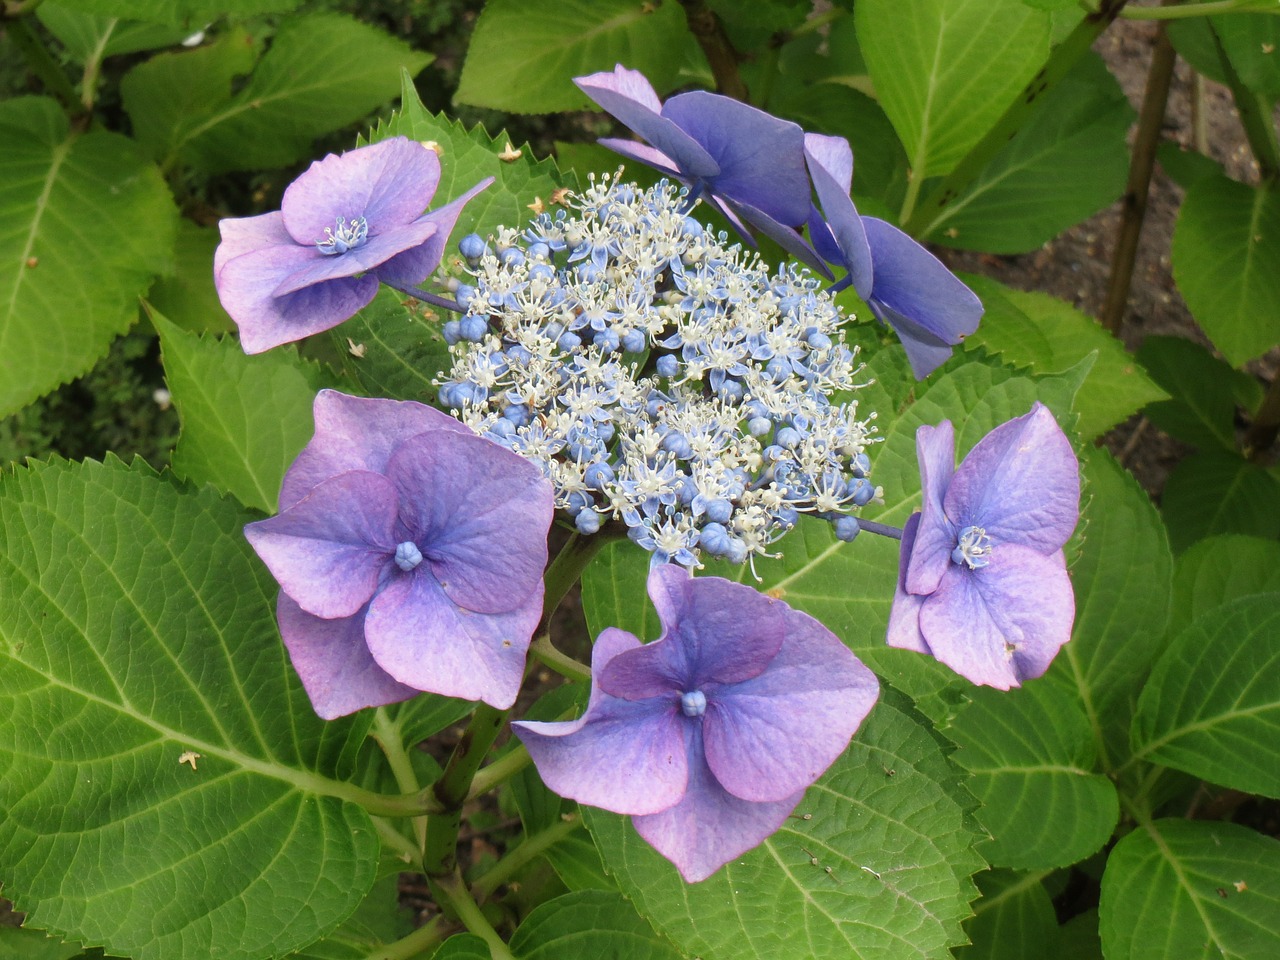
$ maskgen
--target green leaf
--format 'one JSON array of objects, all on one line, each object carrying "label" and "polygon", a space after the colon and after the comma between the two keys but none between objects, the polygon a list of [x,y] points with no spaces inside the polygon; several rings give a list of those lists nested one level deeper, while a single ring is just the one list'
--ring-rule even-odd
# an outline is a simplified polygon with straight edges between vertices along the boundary
[{"label": "green leaf", "polygon": [[365,960],[381,948],[408,935],[412,929],[410,913],[399,906],[399,877],[396,871],[379,878],[356,912],[325,938],[312,944],[296,955],[291,955],[291,960]]},{"label": "green leaf", "polygon": [[1176,223],[1171,250],[1173,274],[1179,291],[1207,336],[1233,366],[1238,366],[1280,342],[1280,191],[1247,186],[1222,176],[1201,178],[1188,189]]},{"label": "green leaf", "polygon": [[192,31],[201,29],[215,19],[225,16],[247,17],[267,13],[285,12],[294,9],[301,0],[59,0],[67,8],[106,17],[125,18],[167,24],[181,25]]},{"label": "green leaf", "polygon": [[1133,730],[1135,754],[1229,788],[1280,798],[1280,592],[1243,597],[1209,610],[1176,634],[1154,668],[1140,698]]},{"label": "green leaf", "polygon": [[560,960],[567,957],[625,956],[629,960],[680,960],[681,956],[668,941],[661,938],[636,912],[635,908],[617,892],[589,890],[569,893],[541,904],[526,917],[510,940],[510,949],[519,960]]},{"label": "green leaf", "polygon": [[1006,303],[1001,309],[1007,318],[1009,306],[1021,312],[1039,337],[1028,331],[1026,325],[1007,322],[988,330],[983,322],[976,333],[966,340],[966,345],[981,345],[1014,364],[1029,366],[1038,372],[1064,371],[1092,353],[1098,355],[1077,395],[1074,408],[1081,416],[1077,428],[1082,437],[1094,438],[1149,403],[1168,396],[1150,378],[1119,341],[1094,320],[1063,301],[1042,293],[1016,291],[987,278],[965,277],[984,302],[1001,297]]},{"label": "green leaf", "polygon": [[145,292],[153,277],[169,267],[177,213],[162,178],[132,141],[103,130],[82,135],[71,131],[59,106],[51,99],[24,97],[0,103],[0,222],[0,416],[7,415],[63,382],[87,371],[137,316],[137,297]]},{"label": "green leaf", "polygon": [[1244,535],[1222,535],[1207,538],[1196,543],[1178,558],[1173,584],[1173,605],[1170,618],[1173,623],[1187,624],[1213,607],[1250,594],[1280,592],[1280,542]]},{"label": "green leaf", "polygon": [[777,960],[779,944],[788,944],[795,955],[818,960],[930,958],[945,956],[946,948],[964,941],[960,925],[976,892],[970,877],[983,863],[972,850],[974,836],[968,811],[973,801],[956,783],[955,772],[937,739],[899,695],[886,690],[847,751],[807,793],[783,827],[759,846],[698,884],[684,884],[674,867],[641,840],[626,818],[585,807],[584,816],[604,860],[642,916],[689,955],[709,960]]},{"label": "green leaf", "polygon": [[[396,95],[401,70],[416,73],[434,58],[371,26],[337,13],[316,13],[283,20],[270,45],[242,88],[229,97],[228,79],[233,67],[240,66],[231,50],[209,55],[203,50],[154,58],[134,69],[123,86],[126,106],[136,125],[149,131],[147,142],[163,145],[167,166],[177,158],[208,173],[282,167],[311,155],[316,137],[355,122]],[[184,100],[195,109],[174,109],[173,100],[175,76],[195,76],[200,88],[186,88]],[[188,67],[181,58],[206,55],[196,67]]]},{"label": "green leaf", "polygon": [[[73,0],[70,4],[63,2],[45,2],[36,8],[36,15],[43,26],[61,42],[69,55],[76,63],[99,62],[107,57],[171,46],[180,42],[191,33],[191,28],[94,15],[75,9]],[[127,8],[129,4],[119,4]]]},{"label": "green leaf", "polygon": [[1267,95],[1273,100],[1280,96],[1280,59],[1276,53],[1280,38],[1280,24],[1274,15],[1259,13],[1184,19],[1169,23],[1168,28],[1169,37],[1175,48],[1196,70],[1221,83],[1226,83],[1226,76],[1212,34],[1216,32],[1223,48],[1240,80],[1251,90]]},{"label": "green leaf", "polygon": [[1280,512],[1274,508],[1280,500],[1280,480],[1275,472],[1226,452],[1214,451],[1191,455],[1177,465],[1166,482],[1161,501],[1161,507],[1175,552],[1181,552],[1202,537],[1224,533],[1240,533],[1274,538],[1280,536]]},{"label": "green leaf", "polygon": [[1096,907],[1075,916],[1060,926],[1057,938],[1060,951],[1055,955],[1065,960],[1104,960],[1099,933],[1099,919]]},{"label": "green leaf", "polygon": [[160,335],[166,379],[183,427],[172,461],[175,473],[198,484],[211,483],[222,492],[231,494],[246,505],[270,514],[275,511],[283,474],[313,434],[312,404],[317,391],[330,383],[320,367],[299,359],[291,347],[249,357],[243,353],[235,339],[229,337],[218,340],[186,333],[153,311],[151,317]]},{"label": "green leaf", "polygon": [[435,310],[384,285],[370,304],[331,332],[330,336],[344,374],[371,396],[434,403],[437,391],[433,381],[450,366],[451,357],[440,333],[439,315]]},{"label": "green leaf", "polygon": [[1005,254],[1029,252],[1113,202],[1125,189],[1129,163],[1126,135],[1135,114],[1122,89],[1097,55],[1090,52],[1046,94],[1038,109],[962,195],[949,202],[923,232],[930,240],[947,246]]},{"label": "green leaf", "polygon": [[756,0],[748,5],[736,0],[708,0],[707,5],[716,16],[727,34],[731,45],[737,50],[751,50],[764,49],[776,35],[785,35],[804,23],[810,11],[810,4],[793,0]]},{"label": "green leaf", "polygon": [[1204,347],[1182,337],[1146,336],[1136,357],[1158,385],[1170,393],[1171,399],[1147,405],[1145,414],[1160,429],[1195,446],[1235,451],[1236,447],[1234,422],[1237,405],[1253,410],[1262,400],[1262,391],[1256,380],[1214,356]]},{"label": "green leaf", "polygon": [[1280,927],[1275,922],[1280,913],[1280,842],[1232,823],[1165,819],[1145,824],[1121,840],[1111,853],[1101,884],[1100,929],[1104,953],[1111,960],[1253,960],[1280,955]]},{"label": "green leaf", "polygon": [[1118,797],[1110,779],[1094,773],[1097,756],[1089,720],[1077,699],[1064,689],[1045,682],[1032,682],[1023,688],[1005,692],[980,687],[968,693],[972,702],[964,707],[945,732],[960,748],[953,759],[972,775],[967,784],[982,805],[975,816],[993,838],[978,844],[977,849],[992,865],[1028,869],[1045,869],[1068,866],[1093,854],[1110,838],[1119,815]]},{"label": "green leaf", "polygon": [[488,0],[472,36],[455,98],[458,102],[514,113],[544,113],[588,108],[589,100],[572,82],[573,77],[610,70],[618,63],[642,72],[661,94],[679,85],[684,65],[706,63],[686,25],[683,9],[676,3],[645,4],[634,0]]},{"label": "green leaf", "polygon": [[1104,449],[1092,448],[1083,452],[1082,463],[1087,499],[1082,510],[1083,545],[1070,571],[1078,605],[1071,641],[1063,647],[1045,680],[1061,684],[1086,711],[1106,770],[1113,769],[1127,751],[1130,722],[1139,692],[1162,647],[1169,611],[1173,563],[1166,532],[1158,514],[1140,485]]},{"label": "green leaf", "polygon": [[862,0],[854,7],[858,36],[877,95],[906,149],[914,177],[921,178],[946,174],[975,145],[1033,76],[1048,56],[1049,15],[1026,6],[1019,0],[916,0],[907,14],[899,0]]},{"label": "green leaf", "polygon": [[154,308],[179,327],[195,333],[228,333],[234,325],[222,306],[214,286],[212,266],[214,254],[220,240],[217,229],[198,226],[188,219],[179,219],[175,250],[176,269],[173,273],[157,279],[146,298]]},{"label": "green leaf", "polygon": [[328,933],[355,909],[374,881],[380,843],[365,810],[342,799],[368,718],[321,723],[292,672],[274,622],[275,585],[245,543],[241,527],[250,516],[209,489],[185,494],[141,465],[109,463],[35,465],[0,480],[0,714],[8,718],[0,733],[0,877],[31,926],[85,941],[139,960],[261,960],[282,955]]},{"label": "green leaf", "polygon": [[1020,875],[1010,870],[997,870],[978,874],[975,879],[983,897],[973,905],[975,915],[966,923],[965,930],[972,944],[954,950],[956,960],[1020,960],[1039,955],[1059,956],[1048,948],[1057,940],[1058,928],[1053,905],[1038,875]]},{"label": "green leaf", "polygon": [[8,960],[74,960],[83,954],[84,948],[78,944],[62,942],[49,937],[40,930],[0,925],[0,954]]},{"label": "green leaf", "polygon": [[1157,158],[1163,170],[1171,179],[1185,190],[1201,179],[1217,175],[1223,175],[1223,167],[1211,158],[1195,150],[1182,148],[1178,144],[1167,140],[1161,142],[1157,148]]},{"label": "green leaf", "polygon": [[618,627],[645,641],[657,639],[661,630],[657,615],[647,596],[646,587],[651,555],[628,540],[608,544],[588,567],[582,578],[582,603],[590,634],[594,639],[607,627]]}]

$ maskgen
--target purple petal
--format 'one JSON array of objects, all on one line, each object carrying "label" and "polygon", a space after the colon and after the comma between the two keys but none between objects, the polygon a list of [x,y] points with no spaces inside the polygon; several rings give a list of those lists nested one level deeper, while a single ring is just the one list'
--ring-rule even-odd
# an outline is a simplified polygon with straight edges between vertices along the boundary
[{"label": "purple petal", "polygon": [[643,74],[617,65],[613,72],[603,72],[574,79],[575,84],[601,107],[669,158],[685,179],[694,180],[712,177],[720,173],[720,167],[703,146],[671,120],[662,115],[657,95]]},{"label": "purple petal", "polygon": [[446,205],[424,216],[420,222],[428,222],[435,225],[436,230],[423,244],[399,254],[377,267],[374,274],[383,282],[398,287],[414,286],[423,283],[441,262],[452,231],[465,204],[495,181],[490,176]]},{"label": "purple petal", "polygon": [[468,700],[480,700],[498,709],[510,708],[519,692],[529,643],[541,614],[542,590],[540,585],[521,605],[501,614],[480,614],[459,608],[453,603],[423,564],[410,575],[394,575],[372,601],[365,621],[365,639],[374,660],[396,680],[420,690]]},{"label": "purple petal", "polygon": [[313,245],[324,238],[326,229],[333,229],[336,219],[366,218],[371,237],[405,225],[418,218],[428,206],[439,182],[440,164],[435,152],[420,143],[397,137],[316,161],[287,188],[282,199],[282,212],[286,230],[299,245]]},{"label": "purple petal", "polygon": [[324,281],[364,273],[403,253],[427,244],[438,229],[434,223],[421,220],[389,230],[378,236],[371,236],[365,244],[337,255],[327,256],[320,254],[301,268],[284,277],[273,292],[273,296],[281,297]]},{"label": "purple petal", "polygon": [[282,591],[277,606],[277,614],[282,638],[289,652],[291,661],[317,714],[328,721],[366,707],[396,703],[415,696],[419,691],[399,683],[377,665],[369,651],[364,636],[365,608],[348,618],[323,619],[309,615]]},{"label": "purple petal", "polygon": [[956,472],[946,493],[945,510],[958,526],[974,525],[984,528],[994,544],[1020,543],[1046,555],[1060,550],[1078,522],[1079,466],[1070,443],[1047,408],[1037,402],[1029,413],[998,426],[975,445]]},{"label": "purple petal", "polygon": [[632,702],[611,697],[602,690],[597,681],[608,664],[618,656],[641,645],[635,637],[615,628],[606,628],[595,643],[592,658],[593,684],[588,708],[578,720],[567,722],[513,722],[513,730],[526,746],[547,788],[561,796],[618,813],[655,813],[673,806],[684,794],[689,772],[684,726],[673,699]]},{"label": "purple petal", "polygon": [[954,563],[934,594],[926,599],[920,613],[920,626],[934,657],[974,683],[1006,689],[1043,674],[1062,645],[1069,639],[1074,613],[1074,598],[1062,553],[1046,556],[1016,543],[995,546],[988,565],[975,571]]},{"label": "purple petal", "polygon": [[[865,300],[872,291],[873,272],[871,251],[863,223],[850,196],[850,190],[853,168],[853,154],[845,138],[806,133],[804,140],[807,165],[829,232],[839,251],[839,258],[831,260],[847,269],[856,293]],[[816,233],[811,222],[810,232],[817,247],[821,232]]]},{"label": "purple petal", "polygon": [[540,594],[547,557],[547,535],[554,509],[554,492],[538,466],[483,437],[438,429],[402,442],[387,464],[386,473],[400,493],[400,517],[449,600],[471,613],[498,614],[520,607],[535,591]]},{"label": "purple petal", "polygon": [[282,215],[277,210],[269,213],[254,217],[221,219],[219,223],[221,240],[215,251],[214,264],[215,281],[227,262],[246,253],[274,246],[295,247],[295,243],[284,228]]},{"label": "purple petal", "polygon": [[632,700],[689,692],[712,683],[735,683],[760,675],[777,654],[786,635],[785,604],[742,584],[715,577],[693,578],[684,567],[669,563],[652,569],[647,586],[663,627],[662,637],[655,643],[618,655],[600,675],[601,688],[610,694]]},{"label": "purple petal", "polygon": [[352,616],[373,596],[396,544],[394,534],[398,499],[394,487],[382,476],[368,472],[348,472],[317,485],[310,494],[279,515],[246,525],[245,536],[280,584],[282,589],[310,614],[327,619]]},{"label": "purple petal", "polygon": [[655,169],[664,174],[677,179],[681,179],[681,174],[672,160],[659,150],[636,141],[613,138],[599,138],[596,143],[619,154],[625,158],[634,160]]},{"label": "purple petal", "polygon": [[916,438],[917,456],[921,474],[923,503],[905,580],[906,589],[913,594],[931,594],[952,564],[951,555],[957,543],[957,531],[950,521],[944,508],[944,500],[954,472],[954,430],[950,421],[944,421],[936,427],[924,425],[917,429]]},{"label": "purple petal", "polygon": [[918,380],[923,380],[949,360],[953,353],[953,343],[937,336],[910,318],[873,299],[866,300],[876,318],[893,330],[906,352],[913,375]]},{"label": "purple petal", "polygon": [[726,201],[737,215],[758,231],[771,239],[790,255],[799,260],[829,279],[834,277],[825,261],[797,230],[773,219],[758,209],[745,204]]},{"label": "purple petal", "polygon": [[909,593],[906,588],[907,574],[921,514],[917,512],[911,515],[904,526],[899,563],[899,572],[888,625],[886,642],[888,646],[927,654],[931,652],[919,627],[919,611],[926,597]]},{"label": "purple petal", "polygon": [[807,614],[792,610],[786,615],[787,637],[777,655],[761,675],[741,683],[726,685],[709,695],[703,728],[707,763],[721,785],[734,796],[751,801],[779,801],[807,788],[840,756],[878,697],[880,687],[874,674],[828,629]]},{"label": "purple petal", "polygon": [[[712,189],[723,198],[757,208],[769,217],[789,226],[803,226],[810,208],[810,185],[804,159],[804,135],[800,126],[728,97],[703,91],[695,91],[670,98],[662,107],[662,115],[670,119],[702,146],[718,165],[719,173],[701,175],[712,182]],[[681,157],[646,135],[649,141],[680,162]]]},{"label": "purple petal", "polygon": [[317,394],[313,407],[316,429],[313,437],[286,473],[280,494],[280,509],[286,509],[307,495],[312,488],[332,476],[354,470],[383,473],[394,449],[407,438],[433,430],[446,430],[471,435],[470,429],[454,418],[436,409],[417,402],[361,398],[326,389]]},{"label": "purple petal", "polygon": [[696,882],[706,879],[727,863],[757,846],[780,828],[804,795],[803,791],[774,802],[752,802],[733,796],[720,785],[702,757],[701,744],[695,741],[690,754],[687,790],[680,802],[664,811],[645,816],[634,816],[632,822],[641,837],[674,864],[686,882]]}]

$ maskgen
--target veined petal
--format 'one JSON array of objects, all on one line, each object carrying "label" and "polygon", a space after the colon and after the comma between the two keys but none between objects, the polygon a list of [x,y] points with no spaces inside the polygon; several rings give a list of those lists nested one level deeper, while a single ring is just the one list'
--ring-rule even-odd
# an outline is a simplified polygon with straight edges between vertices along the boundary
[{"label": "veined petal", "polygon": [[674,864],[686,882],[698,882],[709,877],[725,864],[760,844],[783,824],[804,795],[803,790],[776,802],[751,802],[732,795],[722,787],[706,763],[698,736],[690,749],[687,790],[680,802],[661,812],[632,818],[632,822],[641,837]]},{"label": "veined petal", "polygon": [[487,177],[471,189],[446,205],[425,215],[419,222],[428,222],[437,228],[426,241],[391,258],[376,267],[375,274],[382,282],[399,287],[415,286],[425,281],[441,262],[452,231],[465,204],[476,195],[494,182],[494,177]]},{"label": "veined petal", "polygon": [[274,246],[293,248],[297,246],[284,227],[282,216],[278,210],[258,216],[222,219],[219,223],[221,240],[215,251],[214,262],[215,280],[227,262],[246,253]]},{"label": "veined petal", "polygon": [[419,247],[428,242],[438,229],[435,223],[423,219],[389,229],[378,235],[370,235],[367,242],[340,255],[328,256],[321,254],[300,269],[284,277],[273,292],[273,296],[281,297],[324,281],[364,273],[405,252]]},{"label": "veined petal", "polygon": [[[804,139],[806,161],[828,230],[839,251],[839,257],[830,261],[846,267],[856,293],[865,300],[871,295],[873,282],[873,271],[871,251],[864,226],[850,195],[850,188],[853,170],[853,154],[846,138],[806,133]],[[810,230],[815,246],[821,249],[818,232],[811,221]]]},{"label": "veined petal", "polygon": [[809,242],[795,229],[772,218],[757,208],[730,200],[724,200],[738,217],[775,242],[785,251],[829,279],[834,276],[824,260]]},{"label": "veined petal", "polygon": [[468,700],[480,700],[500,710],[512,706],[520,689],[529,642],[541,614],[542,594],[541,585],[518,606],[501,614],[478,614],[458,607],[445,593],[424,564],[410,574],[394,575],[370,604],[365,621],[365,639],[374,660],[396,680],[420,690]]},{"label": "veined petal", "polygon": [[925,597],[907,592],[906,585],[908,568],[921,515],[917,512],[912,514],[905,523],[900,548],[899,571],[887,631],[887,646],[927,654],[931,652],[920,630],[919,613]]},{"label": "veined petal", "polygon": [[925,600],[920,613],[920,626],[934,657],[974,683],[1007,690],[1044,673],[1061,646],[1069,640],[1074,613],[1074,599],[1062,552],[1047,556],[1017,544],[1001,544],[994,549],[987,566],[974,570],[954,564],[933,595]]},{"label": "veined petal", "polygon": [[307,612],[322,618],[348,617],[356,613],[373,595],[395,546],[394,532],[397,504],[395,488],[382,476],[367,472],[348,472],[318,484],[309,495],[279,515],[246,525],[245,536],[285,591]]},{"label": "veined petal", "polygon": [[625,158],[635,160],[677,180],[683,179],[681,172],[677,168],[675,162],[660,150],[637,141],[617,138],[599,138],[596,143],[619,154]]},{"label": "veined petal", "polygon": [[950,421],[944,421],[935,427],[926,425],[917,428],[916,439],[917,454],[922,480],[922,509],[918,521],[905,580],[905,589],[912,594],[927,594],[932,592],[952,563],[950,554],[956,545],[956,531],[944,509],[944,499],[954,471],[954,429]]},{"label": "veined petal", "polygon": [[346,715],[365,707],[380,706],[405,700],[417,695],[419,691],[397,682],[374,661],[365,641],[364,624],[367,606],[348,618],[322,619],[308,614],[282,591],[279,596],[277,612],[281,635],[293,665],[317,714],[327,720]]},{"label": "veined petal", "polygon": [[735,796],[750,801],[781,801],[809,787],[841,754],[880,694],[876,676],[828,629],[805,613],[791,611],[786,616],[787,638],[764,674],[740,683],[724,685],[709,696],[703,731],[707,763],[722,787]]},{"label": "veined petal", "polygon": [[949,360],[954,351],[952,343],[934,334],[911,319],[871,297],[867,302],[876,318],[890,327],[895,333],[907,354],[913,375],[918,380],[924,379]]},{"label": "veined petal", "polygon": [[528,749],[544,782],[556,794],[618,813],[652,813],[669,808],[684,795],[689,771],[684,725],[674,700],[657,698],[633,703],[604,694],[596,680],[608,664],[621,653],[641,647],[636,637],[615,628],[607,628],[596,641],[592,657],[593,684],[589,704],[581,718],[568,722],[514,722],[511,727]]}]

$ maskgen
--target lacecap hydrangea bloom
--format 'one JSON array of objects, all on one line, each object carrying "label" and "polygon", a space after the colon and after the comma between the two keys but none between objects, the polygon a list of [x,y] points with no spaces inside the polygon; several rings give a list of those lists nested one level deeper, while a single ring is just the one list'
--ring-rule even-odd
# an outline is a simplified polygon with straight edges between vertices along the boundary
[{"label": "lacecap hydrangea bloom", "polygon": [[1078,522],[1079,467],[1070,443],[1046,407],[1037,403],[1029,413],[995,428],[971,450],[956,470],[952,423],[917,429],[917,449],[923,485],[923,509],[909,518],[903,534],[899,577],[888,630],[888,645],[930,654],[974,683],[1007,690],[1044,673],[1061,646],[1069,640],[1074,616],[1074,599],[1062,549]]},{"label": "lacecap hydrangea bloom", "polygon": [[878,680],[839,639],[816,620],[749,587],[720,578],[694,577],[676,565],[653,568],[647,586],[663,628],[662,637],[649,645],[616,628],[605,629],[593,647],[591,700],[583,716],[572,722],[519,722],[512,724],[550,790],[579,802],[630,816],[638,833],[676,866],[687,882],[703,881],[728,861],[757,846],[784,823],[806,791],[842,753],[879,695]]},{"label": "lacecap hydrangea bloom", "polygon": [[550,485],[530,462],[475,434],[455,419],[423,404],[353,397],[325,389],[314,400],[316,433],[284,476],[278,515],[246,526],[246,536],[282,587],[277,611],[283,640],[318,715],[328,719],[365,707],[400,701],[421,690],[509,708],[518,693],[531,636],[541,615],[547,533],[553,513]]},{"label": "lacecap hydrangea bloom", "polygon": [[440,180],[440,162],[433,150],[421,143],[397,137],[315,162],[285,190],[280,211],[247,218],[221,220],[221,240],[214,259],[215,286],[224,308],[238,325],[242,349],[252,354],[329,329],[349,318],[373,300],[381,282],[403,289],[422,283],[439,264],[463,204],[493,181],[490,177],[442,208],[425,214]]},{"label": "lacecap hydrangea bloom", "polygon": [[871,417],[860,417],[856,400],[838,403],[831,396],[856,388],[857,361],[839,331],[844,318],[808,272],[796,267],[772,274],[759,259],[711,234],[683,211],[688,195],[665,181],[645,192],[629,184],[596,183],[573,201],[574,211],[539,215],[522,234],[501,230],[491,248],[474,234],[459,242],[476,281],[455,289],[468,314],[443,327],[453,353],[452,368],[440,382],[439,400],[479,433],[539,464],[555,488],[556,506],[572,516],[579,532],[590,535],[612,519],[624,524],[631,539],[653,553],[653,562],[699,566],[701,554],[741,562],[762,554],[805,513],[829,521],[842,539],[851,540],[859,530],[854,512],[880,495],[868,478]]}]

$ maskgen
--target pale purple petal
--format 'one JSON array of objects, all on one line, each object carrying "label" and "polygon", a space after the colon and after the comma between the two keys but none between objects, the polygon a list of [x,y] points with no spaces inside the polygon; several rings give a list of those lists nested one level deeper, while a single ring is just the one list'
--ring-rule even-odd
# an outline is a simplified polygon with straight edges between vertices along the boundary
[{"label": "pale purple petal", "polygon": [[[827,233],[838,247],[839,258],[831,260],[848,270],[853,288],[864,300],[871,294],[873,279],[871,251],[863,223],[850,196],[850,188],[853,170],[853,153],[845,138],[806,133],[804,140],[807,165],[828,228]],[[811,221],[809,232],[820,252],[822,231],[816,229]]]},{"label": "pale purple petal", "polygon": [[356,397],[325,389],[317,394],[312,408],[316,427],[314,436],[285,474],[280,497],[280,509],[287,509],[325,479],[346,471],[359,470],[383,473],[394,449],[407,438],[434,430],[444,430],[470,434],[470,429],[455,418],[422,403]]},{"label": "pale purple petal", "polygon": [[[950,421],[944,421],[936,427],[925,425],[917,428],[916,439],[917,455],[922,481],[922,508],[905,581],[906,589],[913,594],[927,594],[933,591],[952,563],[951,554],[957,544],[958,532],[949,519],[944,508],[944,500],[955,469],[954,430]],[[904,556],[908,553],[904,542]]]},{"label": "pale purple petal", "polygon": [[815,248],[794,228],[786,225],[768,216],[762,211],[752,206],[731,201],[726,201],[738,217],[775,242],[786,252],[796,259],[804,263],[830,280],[833,275],[826,263]]},{"label": "pale purple petal", "polygon": [[592,656],[593,684],[588,708],[578,720],[566,722],[513,722],[513,730],[526,746],[546,786],[559,795],[618,813],[654,813],[672,806],[683,796],[688,778],[686,739],[676,702],[657,698],[639,703],[618,699],[603,692],[597,681],[610,661],[625,652],[641,647],[636,637],[615,628],[606,628],[595,643]]},{"label": "pale purple petal", "polygon": [[480,700],[498,709],[510,708],[519,692],[529,643],[541,614],[542,592],[541,585],[517,608],[501,614],[479,614],[456,607],[423,564],[409,575],[396,572],[371,602],[365,622],[365,639],[376,662],[398,681],[420,690],[468,700]]},{"label": "pale purple petal", "polygon": [[282,216],[278,210],[262,215],[243,218],[229,218],[218,221],[221,239],[214,256],[214,274],[216,280],[226,262],[243,254],[275,245],[294,247],[295,243],[284,228]]},{"label": "pale purple petal", "polygon": [[659,150],[637,141],[617,138],[599,138],[596,143],[619,154],[627,159],[631,159],[653,168],[666,175],[681,180],[681,175],[674,162]]},{"label": "pale purple petal", "polygon": [[246,525],[245,536],[284,590],[307,612],[323,618],[348,617],[357,612],[373,595],[395,548],[394,530],[398,501],[393,485],[380,475],[368,472],[348,472],[324,481],[289,509],[276,516]]},{"label": "pale purple petal", "polygon": [[641,837],[674,864],[686,882],[698,882],[709,877],[725,864],[754,848],[779,829],[803,797],[803,790],[775,802],[753,802],[740,799],[727,792],[715,778],[702,756],[701,743],[691,745],[687,789],[679,803],[661,812],[632,818],[632,822]]},{"label": "pale purple petal", "polygon": [[533,463],[487,439],[454,431],[433,431],[401,442],[386,466],[386,474],[400,492],[400,517],[437,581],[453,603],[474,613],[495,614],[519,608],[535,590],[540,593],[547,557],[546,536],[554,511],[554,494],[548,481]]},{"label": "pale purple petal", "polygon": [[887,631],[887,646],[927,654],[931,653],[919,628],[919,611],[926,597],[908,593],[906,589],[907,575],[921,514],[917,512],[912,514],[905,523],[900,544],[899,568]]},{"label": "pale purple petal", "polygon": [[724,789],[743,800],[777,802],[809,787],[840,756],[878,697],[880,687],[874,674],[828,629],[805,613],[790,611],[786,618],[787,638],[766,671],[756,678],[710,691],[703,729],[707,763]]},{"label": "pale purple petal", "polygon": [[1038,402],[1028,414],[1002,424],[985,436],[966,456],[946,492],[945,509],[957,526],[975,525],[984,528],[994,544],[1019,543],[1046,555],[1060,550],[1078,522],[1079,480],[1078,465],[1072,446],[1048,409]]},{"label": "pale purple petal", "polygon": [[287,188],[282,199],[282,212],[286,229],[297,244],[312,245],[325,238],[325,230],[334,228],[336,219],[366,218],[371,237],[404,225],[419,217],[430,203],[439,181],[440,165],[437,155],[423,144],[399,136],[338,155],[331,154],[314,163]]},{"label": "pale purple petal", "polygon": [[364,638],[364,608],[348,618],[324,619],[309,615],[282,591],[277,606],[277,614],[282,638],[289,652],[291,661],[317,714],[328,721],[366,707],[386,705],[408,699],[418,694],[418,690],[399,683],[377,665],[370,653]]},{"label": "pale purple petal", "polygon": [[875,317],[893,330],[906,352],[913,375],[917,380],[923,380],[949,360],[954,352],[953,343],[934,334],[910,318],[874,299],[868,299],[867,303]]},{"label": "pale purple petal", "polygon": [[1074,613],[1074,597],[1061,552],[1049,557],[1015,543],[994,547],[989,564],[975,571],[954,563],[934,594],[927,598],[920,612],[920,626],[934,657],[974,683],[1007,690],[1044,673],[1061,646],[1069,640]]},{"label": "pale purple petal", "polygon": [[300,269],[282,277],[272,295],[280,297],[328,280],[362,274],[399,255],[427,244],[437,230],[436,225],[424,219],[391,229],[376,237],[371,236],[365,244],[339,255],[329,256],[319,254]]},{"label": "pale purple petal", "polygon": [[495,181],[493,177],[487,177],[471,189],[449,203],[429,213],[418,221],[432,224],[437,228],[425,242],[393,257],[375,268],[374,273],[382,282],[399,287],[413,286],[424,282],[441,262],[452,231],[465,204]]}]

